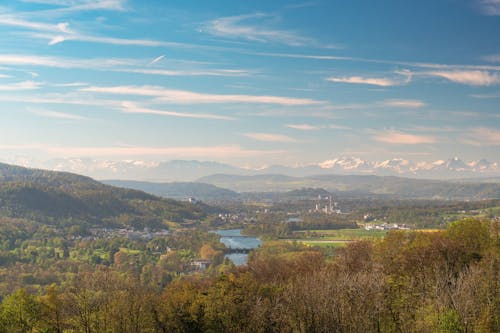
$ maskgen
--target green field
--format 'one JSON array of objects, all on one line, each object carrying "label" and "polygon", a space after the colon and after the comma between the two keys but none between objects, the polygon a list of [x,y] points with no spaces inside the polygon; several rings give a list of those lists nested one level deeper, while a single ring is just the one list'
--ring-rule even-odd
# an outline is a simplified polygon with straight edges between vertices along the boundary
[{"label": "green field", "polygon": [[354,229],[341,229],[339,230],[314,230],[295,232],[294,234],[297,238],[311,240],[317,240],[344,241],[350,241],[362,239],[378,239],[384,237],[388,232],[384,230],[376,230]]},{"label": "green field", "polygon": [[305,245],[307,246],[320,247],[327,248],[325,247],[330,247],[337,248],[347,246],[345,245],[349,242],[343,241],[303,241],[301,240],[300,242]]},{"label": "green field", "polygon": [[341,229],[339,230],[316,230],[300,231],[294,232],[294,236],[293,239],[287,239],[287,241],[295,241],[309,246],[328,247],[343,247],[349,242],[364,239],[381,239],[386,235],[388,231],[380,230],[350,229]]}]

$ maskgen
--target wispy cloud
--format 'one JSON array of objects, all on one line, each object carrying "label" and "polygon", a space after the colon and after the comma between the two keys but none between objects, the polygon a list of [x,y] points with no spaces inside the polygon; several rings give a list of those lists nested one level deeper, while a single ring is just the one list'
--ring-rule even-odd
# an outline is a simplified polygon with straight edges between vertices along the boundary
[{"label": "wispy cloud", "polygon": [[489,62],[495,63],[500,62],[500,54],[494,54],[496,55],[492,55],[484,56],[482,59]]},{"label": "wispy cloud", "polygon": [[246,149],[238,145],[195,146],[168,146],[164,147],[128,145],[104,146],[69,146],[46,144],[39,144],[32,144],[0,145],[0,149],[4,150],[21,151],[36,151],[43,152],[52,156],[67,157],[118,157],[129,158],[144,157],[171,158],[222,158],[245,157],[253,157],[283,153],[283,150],[258,150]]},{"label": "wispy cloud", "polygon": [[13,15],[1,14],[0,17],[0,25],[10,26],[22,28],[32,30],[49,32],[54,33],[70,33],[69,24],[65,22],[56,24],[51,24],[31,21],[20,18]]},{"label": "wispy cloud", "polygon": [[166,89],[158,86],[124,86],[102,87],[93,86],[80,89],[82,91],[107,94],[130,95],[155,97],[157,102],[179,103],[186,104],[209,103],[249,103],[272,104],[291,106],[296,106],[315,105],[324,103],[320,101],[309,99],[286,97],[260,95],[234,95],[212,94],[201,93],[183,90]]},{"label": "wispy cloud", "polygon": [[[494,73],[500,71],[500,66],[496,65],[452,64],[417,62],[394,60],[390,60],[363,58],[344,56],[339,56],[320,54],[306,54],[284,53],[274,53],[247,51],[238,51],[238,52],[252,55],[270,57],[303,59],[331,61],[343,61],[357,63],[371,63],[398,66],[403,66],[419,70],[408,71],[408,70],[398,71],[394,72],[403,76],[403,80],[391,77],[375,77],[355,76],[333,77],[338,82],[365,84],[384,86],[403,84],[411,82],[414,76],[438,76],[434,74],[443,73],[462,73],[486,72],[485,76],[489,75],[493,76],[498,75]],[[483,59],[492,62],[497,62],[497,56],[490,56]],[[431,72],[436,70],[436,73]]]},{"label": "wispy cloud", "polygon": [[151,61],[150,64],[151,65],[152,65],[156,63],[161,61],[161,60],[165,58],[165,55],[160,55],[162,56],[159,56]]},{"label": "wispy cloud", "polygon": [[418,100],[414,100],[394,99],[390,99],[384,101],[380,103],[381,106],[397,108],[420,108],[425,106],[426,104],[422,101]]},{"label": "wispy cloud", "polygon": [[305,131],[314,131],[324,129],[348,130],[352,129],[351,128],[347,126],[340,125],[334,124],[324,125],[320,125],[300,124],[287,124],[286,127],[298,130]]},{"label": "wispy cloud", "polygon": [[285,6],[285,8],[290,9],[300,9],[309,7],[313,7],[318,6],[318,2],[316,1],[307,1],[303,2],[292,4]]},{"label": "wispy cloud", "polygon": [[500,130],[491,128],[481,127],[476,127],[469,130],[466,134],[461,140],[461,142],[467,144],[477,146],[500,146]]},{"label": "wispy cloud", "polygon": [[318,126],[306,124],[287,124],[286,127],[299,130],[306,131],[313,131],[318,130],[322,128],[321,126]]},{"label": "wispy cloud", "polygon": [[242,39],[265,43],[278,43],[291,46],[320,45],[318,42],[311,38],[305,37],[293,31],[275,29],[270,26],[268,19],[274,18],[272,15],[260,13],[226,17],[219,18],[208,23],[203,29],[213,35],[220,37],[236,39]]},{"label": "wispy cloud", "polygon": [[395,73],[401,75],[405,78],[397,77],[399,78],[379,77],[364,77],[360,76],[338,77],[330,77],[325,80],[337,83],[360,84],[367,85],[371,85],[383,87],[395,86],[410,83],[412,76],[411,72],[407,71]]},{"label": "wispy cloud", "polygon": [[496,99],[500,98],[500,91],[499,93],[485,94],[471,94],[470,96],[474,98],[481,99]]},{"label": "wispy cloud", "polygon": [[177,70],[155,69],[115,69],[116,72],[134,73],[150,75],[169,76],[209,76],[232,77],[237,77],[250,76],[252,73],[246,70],[232,69],[202,69],[196,70],[192,69],[190,70]]},{"label": "wispy cloud", "polygon": [[387,78],[371,78],[356,76],[349,77],[330,77],[326,79],[328,81],[338,83],[360,84],[380,86],[385,87],[398,85],[399,83],[391,79]]},{"label": "wispy cloud", "polygon": [[58,8],[50,9],[46,10],[47,12],[56,13],[60,13],[82,11],[105,10],[121,11],[125,10],[125,6],[126,0],[21,0],[24,2],[42,4],[54,6],[58,6]]},{"label": "wispy cloud", "polygon": [[434,143],[438,140],[431,136],[420,135],[416,135],[399,131],[391,130],[387,130],[385,131],[374,131],[372,138],[377,141],[385,143],[394,144],[406,145],[429,144]]},{"label": "wispy cloud", "polygon": [[22,82],[0,85],[0,91],[10,91],[29,90],[33,90],[38,89],[40,88],[42,84],[38,82],[30,81],[24,81]]},{"label": "wispy cloud", "polygon": [[26,95],[24,94],[20,95],[16,94],[0,94],[0,102],[10,102],[39,105],[39,104],[58,105],[70,105],[93,106],[120,109],[122,101],[105,99],[97,99],[92,96],[72,93],[54,93],[52,94],[41,94],[37,95],[33,94]]},{"label": "wispy cloud", "polygon": [[486,15],[492,16],[496,16],[500,15],[500,0],[479,0],[479,4],[481,12]]},{"label": "wispy cloud", "polygon": [[81,87],[90,85],[88,83],[80,82],[70,82],[68,83],[64,83],[52,84],[53,86],[58,87]]},{"label": "wispy cloud", "polygon": [[[158,47],[192,47],[195,45],[171,42],[143,39],[120,38],[116,37],[100,36],[81,32],[70,28],[69,23],[65,22],[54,24],[36,21],[34,17],[27,19],[11,14],[0,14],[0,25],[16,27],[21,29],[28,30],[27,35],[32,38],[46,40],[49,45],[55,45],[67,41],[75,41],[96,43],[116,45],[131,46]],[[94,4],[90,2],[86,5],[90,7]],[[30,13],[22,13],[27,16]]]},{"label": "wispy cloud", "polygon": [[78,121],[87,119],[87,118],[77,115],[73,114],[54,111],[47,110],[29,109],[28,109],[30,113],[40,116],[50,118],[60,119],[65,120]]},{"label": "wispy cloud", "polygon": [[136,60],[126,59],[107,58],[81,59],[58,57],[53,57],[33,55],[0,54],[0,64],[4,65],[27,66],[38,66],[58,68],[82,68],[98,70],[111,68],[121,66],[129,66],[138,64]]},{"label": "wispy cloud", "polygon": [[492,73],[487,71],[473,70],[456,70],[452,71],[434,71],[426,73],[431,76],[440,77],[456,83],[475,86],[488,86],[493,85],[500,84],[500,75],[497,73]]},{"label": "wispy cloud", "polygon": [[82,33],[73,30],[63,34],[38,33],[36,32],[30,34],[30,37],[44,40],[48,40],[48,45],[53,45],[67,41],[75,41],[113,45],[132,46],[155,47],[194,47],[194,45],[172,42],[144,39],[137,39],[101,36],[93,35]]},{"label": "wispy cloud", "polygon": [[235,119],[230,117],[219,115],[214,114],[192,113],[178,112],[172,111],[160,110],[152,109],[141,107],[134,103],[130,102],[123,102],[121,106],[122,106],[122,111],[126,113],[143,114],[149,114],[153,115],[174,117],[189,118],[203,119],[220,120],[233,120]]},{"label": "wispy cloud", "polygon": [[270,142],[279,142],[283,143],[288,142],[296,142],[296,140],[288,136],[280,134],[255,132],[253,133],[244,133],[243,136],[259,141]]},{"label": "wispy cloud", "polygon": [[0,54],[0,64],[20,66],[32,66],[36,67],[40,66],[58,68],[77,68],[89,70],[110,71],[124,73],[132,73],[148,75],[169,76],[209,76],[232,77],[237,77],[252,76],[254,72],[243,69],[202,69],[176,70],[154,69],[141,67],[142,62],[140,60],[113,58],[97,58],[85,59],[41,56],[35,55],[24,55]]}]

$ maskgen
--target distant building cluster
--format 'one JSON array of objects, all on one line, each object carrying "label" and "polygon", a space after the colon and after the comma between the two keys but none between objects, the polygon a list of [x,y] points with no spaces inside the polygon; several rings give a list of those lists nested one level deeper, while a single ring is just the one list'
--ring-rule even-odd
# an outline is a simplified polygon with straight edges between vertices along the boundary
[{"label": "distant building cluster", "polygon": [[220,213],[219,215],[218,213],[218,218],[223,221],[226,222],[237,222],[240,220],[240,216],[236,214],[226,213]]},{"label": "distant building cluster", "polygon": [[211,265],[212,261],[208,259],[199,259],[190,262],[190,267],[194,270],[201,271],[205,270]]},{"label": "distant building cluster", "polygon": [[143,239],[146,240],[150,240],[154,238],[158,238],[163,237],[169,234],[169,230],[161,230],[152,232],[149,228],[144,228],[144,230],[137,230],[133,228],[122,228],[118,229],[114,228],[93,228],[89,229],[91,236],[83,237],[81,239],[88,239],[92,240],[110,238],[127,238],[133,240]]},{"label": "distant building cluster", "polygon": [[384,224],[376,225],[365,225],[365,230],[410,230],[410,227],[404,224],[394,224],[382,223]]},{"label": "distant building cluster", "polygon": [[334,201],[334,199],[332,195],[323,197],[320,195],[318,195],[318,201],[315,205],[315,209],[310,212],[321,212],[325,214],[342,214],[341,210],[336,207],[338,207],[338,203]]}]

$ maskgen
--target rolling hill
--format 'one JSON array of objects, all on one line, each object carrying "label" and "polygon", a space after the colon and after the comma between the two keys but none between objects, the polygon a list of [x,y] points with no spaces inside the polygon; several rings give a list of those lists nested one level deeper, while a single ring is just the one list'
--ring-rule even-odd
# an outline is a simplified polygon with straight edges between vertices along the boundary
[{"label": "rolling hill", "polygon": [[322,188],[331,192],[351,192],[368,195],[381,195],[412,199],[446,199],[469,200],[496,199],[500,197],[500,183],[478,183],[455,181],[423,180],[390,176],[334,175],[324,175],[305,177],[294,177],[279,175],[268,175],[246,176],[218,174],[200,178],[199,182],[207,183],[226,188],[239,192],[281,192],[294,190],[302,188]]},{"label": "rolling hill", "polygon": [[32,169],[4,164],[0,164],[0,216],[20,218],[25,218],[52,225],[65,226],[76,224],[87,226],[115,226],[140,228],[144,227],[165,228],[165,221],[171,221],[181,224],[185,221],[203,218],[206,214],[203,207],[170,199],[160,198],[140,191],[115,187],[103,184],[87,177],[69,173]]},{"label": "rolling hill", "polygon": [[160,183],[135,181],[117,180],[106,180],[102,183],[114,186],[139,190],[155,195],[167,198],[180,199],[186,199],[190,197],[207,202],[214,202],[224,200],[232,200],[238,197],[239,193],[210,184],[191,182],[182,182]]}]

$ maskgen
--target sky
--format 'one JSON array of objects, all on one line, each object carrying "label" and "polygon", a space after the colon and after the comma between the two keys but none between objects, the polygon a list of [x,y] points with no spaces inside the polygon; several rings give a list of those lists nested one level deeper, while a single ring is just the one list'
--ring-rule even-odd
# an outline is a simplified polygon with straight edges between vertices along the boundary
[{"label": "sky", "polygon": [[484,0],[360,1],[313,0],[307,1],[73,0],[2,0],[0,7],[0,161],[34,161],[80,157],[114,161],[125,160],[166,161],[176,159],[215,161],[246,167],[257,167],[276,164],[294,166],[318,163],[342,156],[354,156],[373,161],[395,158],[417,161],[431,161],[458,156],[467,161],[485,158],[500,163],[500,0]]}]

